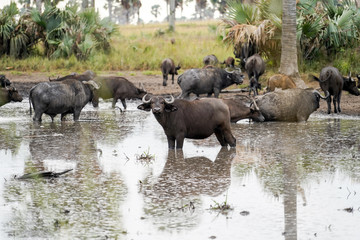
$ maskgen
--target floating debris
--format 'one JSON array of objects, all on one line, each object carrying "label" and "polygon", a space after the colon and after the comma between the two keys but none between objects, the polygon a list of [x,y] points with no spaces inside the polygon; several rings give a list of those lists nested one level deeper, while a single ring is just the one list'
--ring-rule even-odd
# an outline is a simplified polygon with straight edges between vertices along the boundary
[{"label": "floating debris", "polygon": [[16,177],[15,175],[15,179],[23,180],[25,179],[29,179],[46,178],[56,178],[68,172],[73,170],[74,169],[69,169],[62,172],[58,172],[58,173],[50,171],[44,171],[33,173],[28,173],[23,175],[19,177]]}]

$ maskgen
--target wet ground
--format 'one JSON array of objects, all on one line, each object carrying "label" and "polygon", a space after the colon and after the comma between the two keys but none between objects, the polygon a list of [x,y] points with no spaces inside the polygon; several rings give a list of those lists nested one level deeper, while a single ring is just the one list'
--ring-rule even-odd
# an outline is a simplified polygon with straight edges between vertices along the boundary
[{"label": "wet ground", "polygon": [[[0,107],[0,239],[151,239],[355,239],[360,239],[360,158],[359,117],[314,113],[306,123],[251,123],[244,121],[232,125],[232,131],[237,140],[237,149],[222,149],[214,136],[204,140],[185,140],[183,151],[168,150],[165,134],[151,113],[137,110],[138,101],[129,102],[127,111],[112,110],[110,102],[100,102],[100,109],[96,110],[89,105],[85,107],[78,122],[74,123],[71,116],[67,117],[68,121],[61,123],[58,115],[52,124],[49,116],[43,116],[42,124],[34,124],[29,115],[29,106],[26,98],[22,103],[11,103]],[[54,179],[19,180],[13,177],[37,171],[51,171],[60,172],[67,169],[71,171]]]}]

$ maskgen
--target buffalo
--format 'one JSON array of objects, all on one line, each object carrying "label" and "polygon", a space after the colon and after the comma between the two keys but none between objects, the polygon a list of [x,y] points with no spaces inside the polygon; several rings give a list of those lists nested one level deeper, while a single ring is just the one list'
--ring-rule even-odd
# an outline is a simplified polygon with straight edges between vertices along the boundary
[{"label": "buffalo", "polygon": [[245,69],[248,75],[248,76],[250,83],[250,87],[249,96],[253,90],[254,94],[254,95],[258,95],[258,89],[261,89],[261,85],[259,83],[259,78],[265,71],[265,63],[259,54],[255,54],[248,58],[245,65]]},{"label": "buffalo", "polygon": [[93,71],[89,70],[88,70],[81,74],[73,73],[72,73],[63,77],[59,77],[55,79],[50,79],[49,77],[49,81],[61,81],[69,79],[75,79],[81,81],[88,81],[93,79],[96,75]]},{"label": "buffalo", "polygon": [[294,81],[289,76],[280,74],[277,74],[270,77],[267,82],[267,90],[268,92],[273,91],[277,88],[279,88],[283,90],[288,89],[295,88],[297,87]]},{"label": "buffalo", "polygon": [[241,64],[242,68],[245,68],[245,65],[248,58],[253,55],[257,53],[257,50],[256,45],[249,42],[250,43],[244,43],[241,47],[239,51],[238,50],[234,50],[234,52],[235,58],[241,59],[240,60],[240,66]]},{"label": "buffalo", "polygon": [[326,67],[321,70],[319,78],[312,76],[316,81],[318,81],[321,88],[324,92],[329,92],[330,96],[327,100],[328,111],[327,112],[329,115],[331,112],[331,96],[333,96],[334,113],[341,113],[340,102],[341,98],[342,90],[345,90],[354,95],[359,96],[360,92],[356,86],[356,82],[352,79],[350,74],[348,78],[342,76],[337,68],[333,67]]},{"label": "buffalo", "polygon": [[319,104],[320,98],[325,99],[329,98],[329,93],[324,98],[318,91],[309,88],[307,89],[293,88],[295,89],[287,89],[285,90],[277,89],[273,92],[270,92],[260,96],[256,96],[256,102],[262,114],[265,118],[265,121],[275,121],[298,122],[307,121],[311,113],[312,113],[318,109],[320,105]]},{"label": "buffalo", "polygon": [[150,99],[146,100],[147,94],[142,99],[143,103],[137,107],[138,109],[148,111],[152,110],[153,115],[163,128],[168,140],[168,147],[171,149],[175,148],[175,143],[177,148],[182,150],[184,138],[197,139],[203,139],[208,137],[214,133],[222,146],[225,147],[229,144],[232,148],[236,146],[236,140],[231,132],[230,123],[230,114],[229,109],[225,103],[222,100],[213,98],[197,99],[193,101],[189,101],[182,99],[175,99],[171,96],[171,100],[158,96],[152,96]]},{"label": "buffalo", "polygon": [[49,115],[53,121],[56,114],[61,114],[61,120],[63,121],[66,114],[73,114],[74,121],[78,121],[82,108],[89,102],[93,100],[93,91],[99,88],[98,84],[91,80],[89,81],[81,81],[74,79],[69,79],[59,82],[43,82],[38,84],[31,88],[29,95],[30,113],[31,115],[31,106],[32,104],[35,112],[33,119],[34,121],[41,122],[42,113]]},{"label": "buffalo", "polygon": [[223,65],[224,63],[226,67],[234,68],[235,66],[235,59],[232,57],[228,57],[227,59],[222,62]]},{"label": "buffalo", "polygon": [[178,66],[175,66],[174,62],[171,58],[167,58],[163,60],[161,64],[161,69],[163,77],[163,86],[165,86],[167,85],[168,75],[171,74],[172,76],[172,84],[174,84],[174,75],[178,75],[178,71],[181,67],[179,63]]},{"label": "buffalo", "polygon": [[232,123],[236,123],[238,121],[242,119],[251,119],[258,122],[263,122],[265,119],[257,105],[255,101],[254,100],[249,104],[247,103],[248,99],[244,101],[245,100],[237,98],[233,98],[231,99],[223,99],[224,103],[229,107],[230,115],[230,120]]},{"label": "buffalo", "polygon": [[229,70],[213,67],[210,68],[200,69],[191,69],[186,71],[181,75],[179,76],[177,81],[182,90],[180,98],[189,98],[190,93],[194,93],[198,96],[201,94],[208,94],[209,98],[213,92],[215,97],[218,98],[220,91],[225,88],[233,84],[242,84],[244,77],[239,68],[232,71],[227,71]]},{"label": "buffalo", "polygon": [[219,62],[217,58],[214,54],[210,54],[212,55],[208,55],[203,58],[203,60],[204,66],[211,65],[212,65],[216,66]]},{"label": "buffalo", "polygon": [[5,75],[0,75],[0,85],[3,89],[4,88],[11,85],[11,81],[8,79],[7,79]]},{"label": "buffalo", "polygon": [[3,87],[5,88],[0,88],[0,106],[1,106],[12,101],[17,102],[21,102],[23,99],[21,95],[18,92],[15,87]]},{"label": "buffalo", "polygon": [[94,92],[94,101],[92,102],[94,107],[98,107],[99,98],[108,99],[112,98],[113,99],[112,103],[112,107],[115,108],[116,102],[120,99],[125,110],[127,107],[125,99],[141,99],[146,93],[145,88],[140,89],[134,86],[130,81],[123,77],[97,77],[93,80],[101,86],[99,89]]}]

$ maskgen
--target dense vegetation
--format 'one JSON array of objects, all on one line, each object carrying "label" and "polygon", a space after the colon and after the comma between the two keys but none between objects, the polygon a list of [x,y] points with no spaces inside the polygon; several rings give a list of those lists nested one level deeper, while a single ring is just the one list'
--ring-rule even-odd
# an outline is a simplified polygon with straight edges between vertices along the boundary
[{"label": "dense vegetation", "polygon": [[[183,69],[198,67],[202,67],[202,60],[205,55],[214,54],[222,61],[229,56],[233,56],[233,49],[238,47],[250,38],[259,43],[259,48],[267,59],[267,69],[277,73],[278,65],[277,58],[280,54],[281,10],[280,0],[261,0],[255,5],[240,4],[235,1],[229,1],[228,13],[223,21],[218,20],[202,22],[177,22],[175,33],[166,31],[168,24],[124,25],[115,26],[105,19],[101,20],[96,12],[91,9],[80,12],[76,6],[67,6],[63,11],[51,6],[46,6],[45,10],[41,13],[34,9],[21,15],[15,4],[5,7],[0,13],[0,72],[7,70],[15,72],[33,71],[54,72],[61,72],[65,73],[90,69],[97,71],[108,71],[141,70],[156,74],[160,72],[160,61],[167,57],[173,58],[176,64],[180,63]],[[334,5],[332,0],[317,1],[313,0],[300,0],[298,4],[298,28],[300,72],[319,72],[322,67],[330,64],[339,68],[344,74],[350,72],[360,72],[358,48],[360,20],[359,10],[355,6],[352,1],[343,1],[341,5]],[[171,44],[171,38],[175,38],[175,44]]]}]

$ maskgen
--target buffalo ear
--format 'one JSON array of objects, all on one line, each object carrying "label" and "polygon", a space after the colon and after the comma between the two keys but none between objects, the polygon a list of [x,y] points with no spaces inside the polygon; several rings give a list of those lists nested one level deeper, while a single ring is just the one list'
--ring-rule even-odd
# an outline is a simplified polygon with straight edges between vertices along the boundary
[{"label": "buffalo ear", "polygon": [[175,105],[171,104],[166,104],[165,107],[165,111],[168,112],[173,112],[178,110],[178,109]]},{"label": "buffalo ear", "polygon": [[137,107],[138,109],[146,111],[150,111],[151,109],[151,108],[150,104],[146,103],[142,103],[144,104],[141,104]]}]

